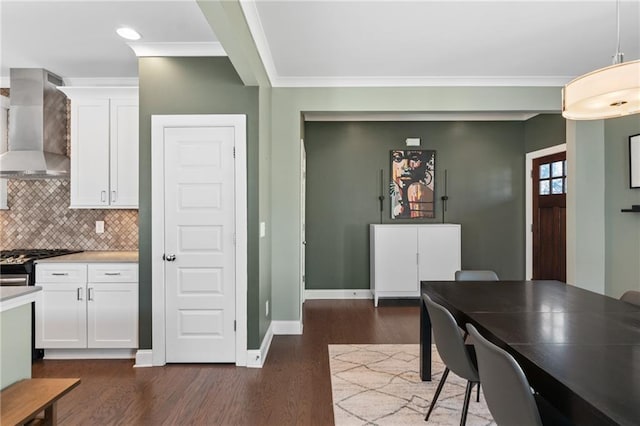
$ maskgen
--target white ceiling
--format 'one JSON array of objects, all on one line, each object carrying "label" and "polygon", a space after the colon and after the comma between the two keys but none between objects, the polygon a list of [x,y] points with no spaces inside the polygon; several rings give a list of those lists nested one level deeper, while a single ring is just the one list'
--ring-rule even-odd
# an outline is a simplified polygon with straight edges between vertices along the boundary
[{"label": "white ceiling", "polygon": [[[505,1],[430,1],[369,0],[365,1],[320,0],[256,1],[241,0],[245,15],[273,86],[522,85],[560,85],[578,75],[610,64],[616,41],[616,0]],[[43,67],[66,78],[137,78],[137,61],[133,52],[113,31],[120,25],[129,25],[141,32],[145,43],[189,42],[216,42],[215,36],[194,0],[164,1],[32,1],[0,0],[1,51],[0,76],[7,77],[9,67]],[[621,44],[626,60],[640,59],[640,0],[621,0]]]},{"label": "white ceiling", "polygon": [[121,26],[131,26],[141,33],[145,42],[217,42],[216,37],[201,12],[195,0],[161,1],[32,1],[0,0],[0,34],[1,40],[0,75],[6,80],[9,74],[9,68],[28,67],[42,67],[67,79],[96,78],[100,79],[127,78],[136,78],[138,74],[137,59],[132,49],[114,31]]}]

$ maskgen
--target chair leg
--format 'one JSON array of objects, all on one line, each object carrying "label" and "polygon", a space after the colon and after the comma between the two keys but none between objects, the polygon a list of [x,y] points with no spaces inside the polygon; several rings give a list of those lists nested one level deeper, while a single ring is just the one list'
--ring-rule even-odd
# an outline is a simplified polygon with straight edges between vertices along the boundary
[{"label": "chair leg", "polygon": [[449,371],[450,371],[448,367],[444,369],[444,371],[440,381],[437,388],[436,392],[431,403],[428,411],[425,418],[425,421],[427,421],[432,411],[435,406],[437,399],[440,393],[447,378]]},{"label": "chair leg", "polygon": [[462,412],[461,422],[460,425],[463,426],[466,424],[466,421],[469,403],[471,395],[473,384],[470,380],[467,383],[464,402]]},{"label": "chair leg", "polygon": [[480,402],[480,382],[478,382],[477,385],[477,402]]}]

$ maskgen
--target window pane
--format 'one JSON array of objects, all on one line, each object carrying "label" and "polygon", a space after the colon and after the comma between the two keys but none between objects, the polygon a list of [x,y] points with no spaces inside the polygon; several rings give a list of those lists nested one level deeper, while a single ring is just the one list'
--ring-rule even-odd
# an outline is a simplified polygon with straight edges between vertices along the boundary
[{"label": "window pane", "polygon": [[552,164],[552,177],[560,177],[564,175],[563,170],[563,161],[558,161],[553,163]]},{"label": "window pane", "polygon": [[541,179],[549,178],[550,168],[550,164],[546,163],[548,164],[544,164],[540,165],[539,176],[540,180]]},{"label": "window pane", "polygon": [[562,194],[563,192],[563,181],[562,177],[557,179],[553,179],[551,183],[551,190],[552,194]]},{"label": "window pane", "polygon": [[550,186],[549,188],[550,183],[549,180],[541,180],[540,183],[540,189],[539,194],[542,195],[549,195],[550,193]]},{"label": "window pane", "polygon": [[564,181],[564,192],[566,195],[567,191],[567,179],[565,176]]}]

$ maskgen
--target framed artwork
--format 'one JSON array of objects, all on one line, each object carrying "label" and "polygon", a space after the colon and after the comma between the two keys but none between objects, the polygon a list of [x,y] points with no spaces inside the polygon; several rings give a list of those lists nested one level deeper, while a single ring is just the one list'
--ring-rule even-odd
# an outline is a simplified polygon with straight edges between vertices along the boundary
[{"label": "framed artwork", "polygon": [[391,219],[434,218],[435,214],[434,192],[435,184],[435,150],[391,150],[391,180],[390,185]]},{"label": "framed artwork", "polygon": [[629,136],[629,148],[630,170],[630,188],[640,188],[640,134]]}]

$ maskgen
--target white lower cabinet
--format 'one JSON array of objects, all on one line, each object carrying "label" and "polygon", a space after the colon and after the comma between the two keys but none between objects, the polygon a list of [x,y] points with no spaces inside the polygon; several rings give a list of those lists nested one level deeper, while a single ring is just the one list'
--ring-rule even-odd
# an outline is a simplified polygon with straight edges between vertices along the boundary
[{"label": "white lower cabinet", "polygon": [[38,264],[36,268],[36,285],[43,287],[40,298],[36,303],[36,347],[43,349],[81,349],[138,348],[138,297],[137,264],[55,264],[51,264]]},{"label": "white lower cabinet", "polygon": [[455,271],[461,269],[461,233],[459,224],[390,225],[371,225],[370,226],[370,285],[376,307],[380,297],[420,297],[420,281],[428,280],[439,281],[454,280]]}]

